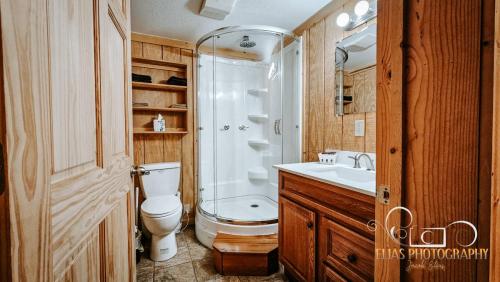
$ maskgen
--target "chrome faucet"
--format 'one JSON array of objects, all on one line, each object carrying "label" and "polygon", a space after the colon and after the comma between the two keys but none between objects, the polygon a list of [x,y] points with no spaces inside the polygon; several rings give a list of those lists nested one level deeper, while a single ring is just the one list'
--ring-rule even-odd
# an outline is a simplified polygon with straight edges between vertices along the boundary
[{"label": "chrome faucet", "polygon": [[354,168],[361,168],[360,164],[360,160],[362,157],[366,157],[368,159],[369,163],[367,170],[371,171],[375,171],[375,166],[374,168],[373,160],[369,155],[365,153],[360,153],[362,154],[357,154],[354,156],[348,156],[349,158],[354,159]]}]

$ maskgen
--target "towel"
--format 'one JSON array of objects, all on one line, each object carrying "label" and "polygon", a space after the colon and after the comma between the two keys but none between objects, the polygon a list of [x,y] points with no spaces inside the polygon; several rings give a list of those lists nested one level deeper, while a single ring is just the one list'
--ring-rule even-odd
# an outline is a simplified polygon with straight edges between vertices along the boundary
[{"label": "towel", "polygon": [[132,73],[132,81],[139,82],[151,83],[152,81],[151,76],[147,75],[143,75]]},{"label": "towel", "polygon": [[171,76],[166,82],[166,84],[173,85],[183,86],[187,86],[187,80],[186,78],[182,78],[174,76]]}]

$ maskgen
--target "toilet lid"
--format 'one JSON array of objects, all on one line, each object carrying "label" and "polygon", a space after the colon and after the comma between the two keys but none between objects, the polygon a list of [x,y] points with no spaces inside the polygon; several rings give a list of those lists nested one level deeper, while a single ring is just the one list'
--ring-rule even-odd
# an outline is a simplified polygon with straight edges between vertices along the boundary
[{"label": "toilet lid", "polygon": [[181,203],[178,197],[171,195],[167,195],[165,196],[160,196],[156,197],[148,198],[142,203],[141,207],[141,211],[146,215],[152,217],[159,217],[168,215],[173,213],[177,211],[181,207]]}]

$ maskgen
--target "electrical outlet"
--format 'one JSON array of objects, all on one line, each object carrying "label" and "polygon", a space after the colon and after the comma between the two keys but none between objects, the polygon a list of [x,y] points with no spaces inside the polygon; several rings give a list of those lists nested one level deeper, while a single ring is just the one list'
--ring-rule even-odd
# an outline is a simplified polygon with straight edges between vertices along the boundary
[{"label": "electrical outlet", "polygon": [[184,207],[185,212],[190,213],[191,211],[191,205],[189,204],[185,204]]},{"label": "electrical outlet", "polygon": [[354,136],[359,137],[364,136],[365,134],[365,121],[363,120],[355,120]]}]

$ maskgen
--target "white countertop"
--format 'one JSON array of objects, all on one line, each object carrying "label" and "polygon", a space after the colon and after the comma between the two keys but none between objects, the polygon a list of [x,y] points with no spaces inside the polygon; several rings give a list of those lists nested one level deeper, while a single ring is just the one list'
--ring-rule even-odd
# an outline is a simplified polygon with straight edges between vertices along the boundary
[{"label": "white countertop", "polygon": [[351,166],[341,164],[331,165],[322,164],[317,162],[309,162],[307,163],[298,163],[275,165],[273,166],[277,169],[329,184],[371,196],[375,197],[376,192],[375,171],[368,171],[364,168],[356,169]]}]

